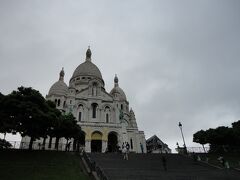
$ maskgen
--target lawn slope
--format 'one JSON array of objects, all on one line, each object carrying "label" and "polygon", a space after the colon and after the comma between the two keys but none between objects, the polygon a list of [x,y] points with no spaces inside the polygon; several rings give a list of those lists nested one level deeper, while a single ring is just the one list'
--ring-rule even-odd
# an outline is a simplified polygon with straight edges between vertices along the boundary
[{"label": "lawn slope", "polygon": [[47,151],[18,151],[0,151],[0,179],[3,180],[63,180],[90,180],[82,171],[82,167],[80,161],[80,157],[72,153],[63,152]]}]

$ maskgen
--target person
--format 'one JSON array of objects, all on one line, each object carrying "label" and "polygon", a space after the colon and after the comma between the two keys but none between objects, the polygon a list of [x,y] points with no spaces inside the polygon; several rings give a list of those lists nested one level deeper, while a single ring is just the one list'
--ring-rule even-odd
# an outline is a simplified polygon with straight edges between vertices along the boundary
[{"label": "person", "polygon": [[128,160],[127,149],[125,143],[123,143],[122,147],[122,151],[124,159],[124,160]]},{"label": "person", "polygon": [[115,152],[120,153],[121,151],[121,149],[119,145],[116,146],[117,151]]},{"label": "person", "polygon": [[130,146],[128,142],[125,142],[127,151],[126,153],[127,159],[128,161],[129,158]]},{"label": "person", "polygon": [[164,170],[167,171],[167,161],[165,156],[162,156],[162,162]]},{"label": "person", "polygon": [[227,162],[229,161],[225,161],[225,168],[229,169],[230,167],[229,163]]},{"label": "person", "polygon": [[140,144],[141,152],[144,153],[143,146],[141,142]]},{"label": "person", "polygon": [[225,167],[225,160],[221,155],[218,159],[223,168]]},{"label": "person", "polygon": [[123,141],[122,148],[121,147],[122,151],[125,145]]},{"label": "person", "polygon": [[201,161],[201,158],[198,154],[197,157],[197,161]]},{"label": "person", "polygon": [[128,153],[129,152],[130,146],[128,142],[125,142]]}]

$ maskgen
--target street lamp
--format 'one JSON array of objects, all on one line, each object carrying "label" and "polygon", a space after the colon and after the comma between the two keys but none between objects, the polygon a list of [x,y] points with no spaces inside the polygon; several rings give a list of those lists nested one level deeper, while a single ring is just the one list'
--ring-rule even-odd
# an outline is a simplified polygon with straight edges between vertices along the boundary
[{"label": "street lamp", "polygon": [[186,148],[186,145],[183,133],[182,129],[182,125],[180,121],[179,124],[180,125],[178,125],[180,129],[183,141],[184,145],[183,143],[184,148]]}]

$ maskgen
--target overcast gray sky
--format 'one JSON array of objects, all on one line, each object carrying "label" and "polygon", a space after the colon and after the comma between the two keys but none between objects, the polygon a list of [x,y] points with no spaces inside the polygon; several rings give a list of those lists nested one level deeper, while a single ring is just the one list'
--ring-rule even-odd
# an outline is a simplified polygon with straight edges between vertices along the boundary
[{"label": "overcast gray sky", "polygon": [[67,85],[74,70],[80,63],[84,62],[86,49],[90,44],[93,55],[91,60],[101,69],[108,93],[113,86],[114,75],[118,74],[120,87],[124,90],[135,113],[140,131],[144,130],[147,138],[155,134],[159,136],[162,140],[174,148],[177,141],[182,145],[178,122],[182,122],[187,145],[196,146],[192,141],[192,134],[198,130],[223,125],[229,125],[240,118],[240,81],[239,77],[240,67],[240,0],[180,0],[173,1],[149,0],[89,1],[71,0],[67,1],[57,0],[20,0],[0,0],[0,92],[7,94],[21,85],[30,86],[38,90],[45,96],[53,83],[58,80],[60,68],[65,67],[65,81]]}]

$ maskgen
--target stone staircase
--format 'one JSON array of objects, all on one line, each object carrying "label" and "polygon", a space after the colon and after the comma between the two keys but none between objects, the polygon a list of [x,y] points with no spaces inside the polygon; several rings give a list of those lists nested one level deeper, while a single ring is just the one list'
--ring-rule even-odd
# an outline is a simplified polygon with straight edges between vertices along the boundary
[{"label": "stone staircase", "polygon": [[98,167],[102,170],[109,180],[240,180],[240,172],[235,171],[233,170],[219,169],[200,162],[195,162],[191,159],[187,157],[181,155],[175,154],[168,154],[164,155],[167,161],[167,171],[164,170],[162,162],[162,154],[129,154],[129,160],[124,160],[122,154],[117,154],[111,153],[107,154],[97,153],[92,153],[87,155],[91,160],[95,162]]}]

